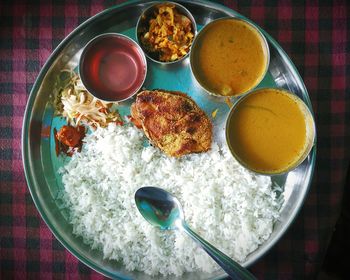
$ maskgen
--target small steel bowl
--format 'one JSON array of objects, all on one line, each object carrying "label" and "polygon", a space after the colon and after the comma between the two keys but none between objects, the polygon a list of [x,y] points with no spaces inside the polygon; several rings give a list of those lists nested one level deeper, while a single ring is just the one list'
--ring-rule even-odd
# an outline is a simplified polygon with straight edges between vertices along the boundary
[{"label": "small steel bowl", "polygon": [[[172,4],[176,7],[175,8],[180,14],[184,15],[189,18],[192,24],[192,28],[194,35],[195,39],[197,32],[197,26],[194,18],[187,8],[177,3],[169,1],[164,2],[158,2],[150,6],[144,10],[138,19],[136,27],[136,39],[142,49],[147,57],[151,60],[155,62],[163,65],[167,65],[176,63],[182,61],[187,57],[188,57],[190,52],[191,46],[187,54],[180,58],[176,60],[172,61],[159,61],[159,52],[151,52],[142,44],[141,35],[149,31],[149,23],[150,19],[154,18],[155,13],[159,5]],[[193,45],[193,40],[192,43]]]},{"label": "small steel bowl", "polygon": [[[205,91],[207,93],[214,96],[223,97],[238,97],[243,95],[249,92],[258,86],[265,76],[268,70],[270,61],[270,55],[269,46],[267,41],[265,37],[259,29],[259,28],[249,21],[242,18],[234,17],[224,17],[212,21],[206,25],[199,31],[192,44],[190,55],[190,63],[191,71],[195,79],[198,83]],[[201,46],[203,42],[203,37],[206,33],[209,28],[220,21],[239,21],[243,22],[251,27],[256,31],[260,38],[263,43],[265,50],[266,54],[266,58],[265,67],[264,71],[259,78],[249,89],[244,92],[240,92],[240,93],[232,95],[224,95],[214,91],[205,84],[205,79],[201,78],[200,70],[198,63],[198,53]]]},{"label": "small steel bowl", "polygon": [[278,175],[286,173],[293,170],[297,167],[306,159],[315,143],[316,131],[315,122],[312,114],[307,105],[296,95],[287,90],[280,88],[274,88],[272,89],[277,90],[281,93],[289,96],[292,100],[298,104],[300,109],[303,113],[305,117],[306,129],[306,144],[303,151],[297,158],[297,160],[290,165],[284,168],[277,171],[263,171],[254,169],[241,158],[236,154],[235,149],[232,144],[234,142],[234,138],[230,132],[230,123],[235,116],[234,115],[237,108],[244,100],[253,94],[259,94],[259,92],[269,89],[270,88],[260,88],[253,91],[238,99],[235,104],[231,108],[226,120],[225,132],[226,142],[229,149],[234,158],[243,166],[247,169],[253,172],[258,174],[271,176],[272,175]]},{"label": "small steel bowl", "polygon": [[138,44],[133,40],[123,34],[115,33],[104,33],[94,38],[87,43],[82,52],[79,62],[79,74],[82,82],[88,91],[95,97],[103,101],[110,102],[119,102],[130,98],[136,94],[141,88],[146,78],[147,72],[147,62],[144,53]]}]

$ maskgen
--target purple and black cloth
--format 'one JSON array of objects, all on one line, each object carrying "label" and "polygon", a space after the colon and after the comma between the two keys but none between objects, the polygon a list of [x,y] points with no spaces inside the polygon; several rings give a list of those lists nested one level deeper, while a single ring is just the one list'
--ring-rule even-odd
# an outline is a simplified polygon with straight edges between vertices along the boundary
[{"label": "purple and black cloth", "polygon": [[[315,279],[319,273],[327,252],[337,220],[341,217],[343,229],[350,218],[346,214],[340,215],[344,192],[350,185],[346,185],[346,177],[349,172],[350,141],[350,8],[347,1],[249,1],[223,1],[219,2],[253,20],[277,40],[295,64],[307,87],[313,107],[317,128],[317,153],[316,166],[311,188],[304,204],[294,223],[272,250],[249,269],[260,279]],[[105,278],[81,263],[57,241],[41,218],[32,201],[24,176],[21,155],[21,130],[26,101],[35,80],[41,68],[54,49],[71,31],[88,18],[105,9],[122,1],[101,0],[45,1],[0,1],[0,185],[0,279],[100,279]],[[338,250],[347,250],[349,256],[349,241],[344,243],[338,240],[340,246],[332,248],[333,258],[337,258]],[[346,261],[350,262],[348,257],[337,264]]]}]

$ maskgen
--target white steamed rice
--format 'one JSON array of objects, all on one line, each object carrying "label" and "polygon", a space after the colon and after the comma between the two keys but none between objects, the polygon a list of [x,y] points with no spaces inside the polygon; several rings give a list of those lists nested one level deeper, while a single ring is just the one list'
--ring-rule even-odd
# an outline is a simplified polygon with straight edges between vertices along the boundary
[{"label": "white steamed rice", "polygon": [[218,248],[239,262],[244,261],[247,255],[253,251],[268,238],[272,231],[274,221],[278,218],[281,201],[272,190],[270,177],[252,174],[238,164],[234,159],[226,147],[220,148],[214,143],[211,150],[206,153],[188,155],[179,159],[169,158],[156,148],[142,145],[145,140],[143,132],[131,126],[121,126],[110,125],[106,128],[99,128],[91,134],[86,136],[82,151],[73,155],[71,161],[63,167],[64,199],[70,213],[70,222],[73,226],[74,233],[82,237],[93,248],[101,249],[105,258],[121,261],[128,270],[139,270],[151,275],[160,273],[165,275],[174,274],[179,276],[183,273],[199,270],[207,272],[212,272],[218,269],[217,265],[191,240],[181,232],[173,231],[162,231],[149,224],[139,213],[134,202],[134,193],[141,186],[159,186],[173,193],[183,205],[187,222],[195,231]]}]

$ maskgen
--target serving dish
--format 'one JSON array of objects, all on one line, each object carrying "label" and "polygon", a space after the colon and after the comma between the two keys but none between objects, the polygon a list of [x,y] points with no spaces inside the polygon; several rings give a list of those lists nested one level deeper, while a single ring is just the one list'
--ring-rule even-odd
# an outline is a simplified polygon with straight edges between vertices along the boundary
[{"label": "serving dish", "polygon": [[[54,116],[54,110],[51,100],[55,82],[61,70],[65,68],[76,69],[82,50],[86,43],[99,34],[111,32],[116,33],[121,33],[135,40],[135,27],[139,16],[145,8],[153,2],[135,1],[129,1],[124,4],[112,7],[100,13],[86,21],[65,38],[52,54],[42,69],[32,89],[28,101],[23,124],[22,142],[23,162],[28,186],[35,204],[42,217],[58,240],[74,255],[81,261],[93,269],[111,278],[130,279],[155,279],[138,272],[131,272],[124,269],[119,262],[104,260],[100,251],[94,250],[83,243],[82,239],[73,235],[71,226],[67,221],[67,212],[63,209],[59,196],[59,191],[62,187],[61,179],[57,171],[63,165],[62,158],[56,158],[54,145],[53,128],[61,126],[64,121]],[[156,88],[164,88],[168,90],[178,90],[188,93],[208,115],[218,109],[216,117],[213,122],[218,141],[224,141],[224,127],[229,108],[222,98],[207,95],[196,82],[191,73],[188,58],[180,62],[165,67],[148,60],[148,74],[144,86],[149,89]],[[275,223],[273,232],[268,240],[247,258],[243,265],[248,267],[266,253],[281,237],[295,218],[306,196],[312,177],[316,156],[315,146],[309,155],[299,167],[289,173],[272,177],[273,182],[278,183],[284,190],[285,203],[281,211],[280,219]],[[265,77],[258,87],[282,87],[294,93],[302,99],[311,110],[311,105],[306,88],[295,67],[278,43],[265,32],[261,31],[266,37],[270,50],[270,64],[269,69]],[[206,1],[178,1],[192,13],[199,29],[209,22],[215,19],[228,16],[243,17],[227,7]],[[180,279],[222,279],[225,275],[221,270],[209,275],[204,273],[190,273],[183,275]],[[121,114],[128,115],[129,111],[130,101],[121,103]]]},{"label": "serving dish", "polygon": [[[148,6],[142,13],[139,17],[135,27],[136,35],[136,39],[140,46],[143,50],[148,58],[153,61],[161,64],[166,65],[170,64],[177,63],[185,59],[189,54],[189,52],[183,56],[172,61],[161,61],[158,54],[154,52],[150,52],[142,42],[142,37],[149,29],[149,23],[152,18],[154,19],[154,15],[158,12],[158,7],[163,4],[160,2],[156,2]],[[174,10],[181,14],[185,16],[190,20],[192,28],[194,34],[192,35],[196,36],[197,27],[196,22],[191,13],[183,6],[177,2],[166,1],[166,3],[171,6],[174,6]]]},{"label": "serving dish", "polygon": [[[220,96],[239,97],[249,92],[259,84],[265,76],[268,69],[270,60],[269,47],[265,37],[257,27],[244,19],[239,17],[224,17],[212,21],[204,26],[196,36],[192,45],[190,56],[190,64],[192,72],[197,81],[207,93],[216,96]],[[201,59],[201,57],[208,57],[207,59]]]},{"label": "serving dish", "polygon": [[[85,46],[80,58],[78,69],[81,80],[87,90],[97,98],[106,101],[123,101],[133,96],[139,91],[143,84],[147,74],[147,63],[145,55],[139,45],[134,41],[125,35],[114,33],[104,33],[94,38]],[[119,79],[114,79],[117,74]],[[94,67],[90,67],[93,63]]]},{"label": "serving dish", "polygon": [[[236,160],[243,166],[248,169],[259,174],[268,175],[276,175],[285,173],[292,170],[305,160],[314,145],[315,137],[315,124],[312,114],[307,106],[299,97],[284,89],[278,88],[260,88],[250,92],[239,99],[231,109],[227,118],[225,133],[226,132],[227,144]],[[249,116],[244,108],[260,106],[264,109],[264,114],[257,110],[249,110]],[[247,144],[248,140],[253,140],[249,149],[242,148]],[[277,110],[280,109],[281,118],[276,118]],[[287,106],[280,103],[282,100],[290,102]],[[271,98],[260,98],[267,95],[271,95]],[[260,105],[261,100],[265,101],[265,105]],[[268,148],[273,147],[273,153]],[[257,134],[250,134],[252,130]],[[285,157],[288,150],[289,156]],[[287,110],[295,110],[293,113]],[[238,116],[244,114],[244,118]],[[246,156],[249,150],[250,156]],[[260,163],[258,159],[264,159]],[[260,101],[256,102],[258,96]],[[261,133],[265,136],[259,137]],[[238,131],[239,126],[242,130]],[[260,168],[256,167],[260,164]],[[270,168],[266,167],[270,164]],[[279,164],[284,161],[284,164]],[[241,144],[234,144],[238,142]]]}]

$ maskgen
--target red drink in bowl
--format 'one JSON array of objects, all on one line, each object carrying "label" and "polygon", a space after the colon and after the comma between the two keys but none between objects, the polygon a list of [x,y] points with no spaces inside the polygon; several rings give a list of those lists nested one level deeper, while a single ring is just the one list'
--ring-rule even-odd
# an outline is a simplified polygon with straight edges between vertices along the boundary
[{"label": "red drink in bowl", "polygon": [[132,40],[124,35],[113,33],[107,33],[99,36],[90,41],[84,49],[80,59],[79,72],[83,83],[89,92],[96,97],[102,100],[109,101],[122,101],[134,95],[141,87],[145,79],[147,70],[147,65],[145,57],[140,47]]}]

